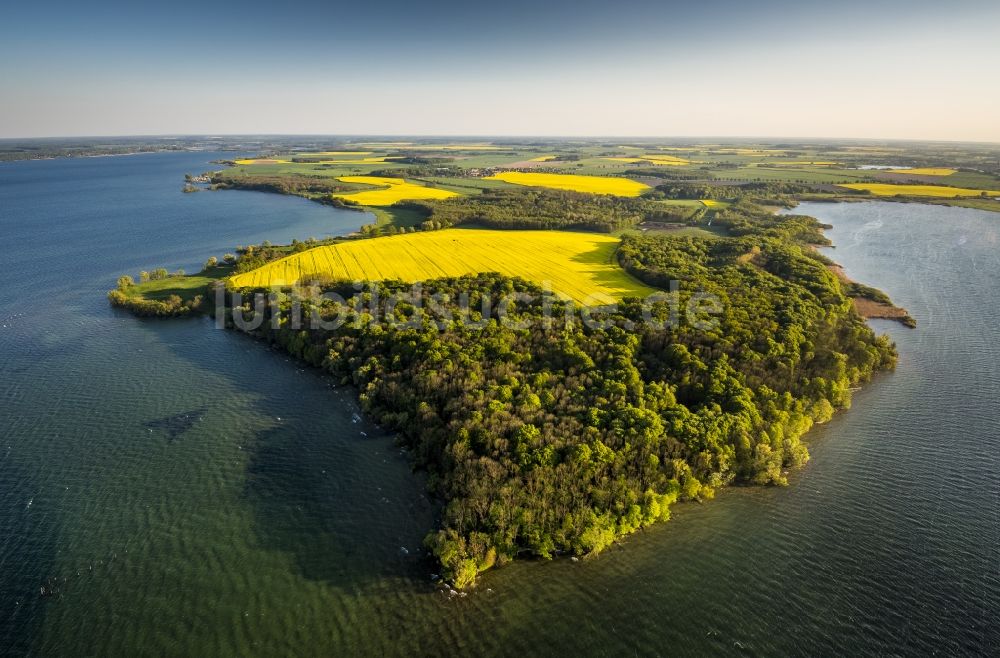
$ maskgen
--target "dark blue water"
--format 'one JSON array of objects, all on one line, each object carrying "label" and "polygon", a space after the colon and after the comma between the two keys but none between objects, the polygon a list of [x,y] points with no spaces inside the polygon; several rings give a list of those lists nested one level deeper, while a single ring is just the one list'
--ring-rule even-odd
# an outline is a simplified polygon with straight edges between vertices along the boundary
[{"label": "dark blue water", "polygon": [[[183,175],[213,169],[210,160],[227,154],[175,153],[0,164],[0,463],[0,655],[192,655],[245,653],[258,644],[263,652],[283,645],[301,623],[296,603],[311,600],[319,623],[331,593],[366,587],[414,568],[420,541],[433,521],[423,485],[387,436],[357,417],[352,394],[334,390],[329,381],[248,339],[216,329],[207,320],[142,321],[109,307],[104,293],[119,275],[162,266],[197,271],[208,256],[221,256],[238,245],[349,233],[374,217],[290,197],[239,191],[182,193]],[[263,637],[241,635],[241,627],[259,628],[263,617],[271,620]],[[414,549],[410,563],[399,560],[403,544]],[[57,593],[42,598],[42,585]]]},{"label": "dark blue water", "polygon": [[118,275],[159,266],[190,269],[243,243],[323,236],[356,228],[360,217],[292,198],[245,192],[181,194],[182,175],[210,169],[208,153],[155,155],[0,164],[0,607],[0,655],[605,655],[996,655],[1000,649],[1000,326],[1000,215],[963,209],[883,203],[806,205],[799,209],[833,224],[834,256],[854,278],[884,288],[919,321],[917,330],[879,322],[900,344],[900,366],[856,395],[853,407],[810,435],[811,462],[784,488],[728,490],[706,505],[678,505],[674,520],[639,534],[593,560],[518,563],[491,573],[465,598],[434,590],[419,544],[436,517],[421,480],[389,437],[357,416],[352,393],[245,337],[216,329],[206,320],[141,321],[110,309],[103,295]]},{"label": "dark blue water", "polygon": [[326,207],[299,198],[244,191],[224,191],[182,194],[183,175],[222,168],[209,162],[213,159],[234,157],[231,153],[164,153],[127,156],[0,163],[0,237],[10,246],[0,266],[0,303],[9,303],[17,297],[12,290],[35,286],[46,292],[56,289],[90,293],[90,286],[107,289],[110,276],[159,266],[196,272],[210,255],[220,256],[241,244],[255,244],[267,239],[280,244],[292,240],[345,234],[374,219],[370,215]]}]

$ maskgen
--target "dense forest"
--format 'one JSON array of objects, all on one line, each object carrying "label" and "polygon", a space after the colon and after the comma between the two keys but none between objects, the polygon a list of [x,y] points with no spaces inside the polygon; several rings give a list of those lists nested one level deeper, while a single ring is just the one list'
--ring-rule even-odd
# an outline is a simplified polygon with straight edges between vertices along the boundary
[{"label": "dense forest", "polygon": [[[628,272],[654,286],[676,292],[651,305],[630,299],[604,314],[602,323],[587,322],[526,281],[489,274],[425,282],[420,296],[477,325],[417,314],[414,298],[398,298],[390,317],[411,322],[376,321],[364,308],[374,293],[345,290],[346,304],[318,298],[316,287],[284,297],[281,317],[255,331],[290,353],[358,387],[365,412],[399,434],[428,474],[431,489],[444,503],[440,527],[427,537],[427,546],[441,563],[444,576],[460,588],[472,584],[479,572],[520,556],[591,555],[644,525],[667,519],[674,501],[710,499],[718,487],[733,483],[784,484],[787,470],[809,459],[801,438],[813,423],[827,421],[836,409],[850,405],[850,388],[895,363],[895,345],[874,333],[855,312],[838,279],[806,244],[822,242],[819,224],[811,218],[777,216],[744,200],[717,216],[732,237],[627,236],[617,256]],[[633,224],[651,201],[533,192],[526,194],[492,193],[432,206],[432,212],[454,224],[470,221],[504,227],[618,227]],[[665,321],[705,292],[722,301],[714,325]],[[284,314],[295,306],[326,320],[347,319],[338,329],[294,329]],[[531,292],[535,301],[516,305],[516,325],[496,320],[502,297],[514,291]],[[374,284],[380,300],[410,290],[398,282]],[[471,312],[457,304],[461,292],[471,294]],[[249,302],[230,311],[237,320],[251,307]]]},{"label": "dense forest", "polygon": [[609,232],[632,227],[644,221],[685,222],[689,213],[671,209],[646,199],[596,195],[577,192],[531,188],[526,190],[486,190],[482,194],[437,202],[412,202],[399,205],[422,211],[441,226],[472,224],[501,229],[570,229]]},{"label": "dense forest", "polygon": [[[829,226],[820,224],[812,217],[798,215],[784,214],[779,215],[747,198],[743,198],[729,207],[717,212],[713,220],[715,226],[726,229],[729,235],[737,237],[772,238],[803,244],[820,245],[825,246],[830,245],[830,241],[821,231]],[[825,264],[829,264],[829,260],[813,252],[808,256]]]},{"label": "dense forest", "polygon": [[796,183],[775,181],[726,184],[682,181],[672,181],[657,186],[644,196],[653,199],[728,199],[759,201],[774,205],[792,206],[795,202],[794,196],[809,192],[811,187]]},{"label": "dense forest", "polygon": [[314,197],[318,200],[327,200],[320,198],[332,194],[354,191],[363,187],[355,184],[343,183],[334,178],[321,176],[255,176],[251,177],[235,174],[230,170],[210,173],[210,180],[214,189],[240,189]]}]

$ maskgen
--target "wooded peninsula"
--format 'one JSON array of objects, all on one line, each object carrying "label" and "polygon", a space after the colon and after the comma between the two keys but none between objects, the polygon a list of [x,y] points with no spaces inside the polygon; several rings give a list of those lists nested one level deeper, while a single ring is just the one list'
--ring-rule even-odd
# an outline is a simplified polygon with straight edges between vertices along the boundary
[{"label": "wooded peninsula", "polygon": [[[167,316],[209,313],[230,328],[245,331],[356,388],[364,413],[399,437],[441,504],[440,521],[424,542],[446,581],[459,589],[474,584],[479,573],[519,557],[591,556],[640,528],[666,519],[677,501],[707,501],[726,484],[785,485],[788,472],[808,461],[805,432],[851,404],[851,390],[897,363],[895,344],[874,332],[862,315],[915,322],[878,289],[850,280],[819,248],[830,245],[819,221],[793,212],[800,199],[856,200],[860,197],[912,201],[957,175],[954,194],[927,198],[975,207],[999,204],[996,163],[894,147],[736,144],[462,143],[430,140],[404,143],[338,142],[235,160],[188,183],[200,190],[245,188],[300,195],[323,203],[372,212],[377,220],[350,236],[238,247],[193,276],[155,270],[121,278],[109,301],[140,315]],[[897,186],[899,195],[880,195],[883,186]],[[746,179],[726,178],[726,173],[749,172]]]}]

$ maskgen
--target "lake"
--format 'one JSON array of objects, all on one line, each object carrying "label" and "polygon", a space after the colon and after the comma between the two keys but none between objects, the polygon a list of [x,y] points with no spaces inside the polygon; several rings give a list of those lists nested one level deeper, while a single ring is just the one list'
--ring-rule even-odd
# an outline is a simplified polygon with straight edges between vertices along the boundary
[{"label": "lake", "polygon": [[[812,461],[783,488],[732,488],[710,503],[678,505],[671,522],[642,532],[593,560],[521,562],[487,574],[467,596],[451,596],[434,588],[420,541],[436,522],[436,506],[391,438],[359,415],[353,393],[243,335],[214,329],[208,319],[138,320],[108,307],[104,294],[119,275],[162,266],[196,271],[205,258],[268,239],[276,243],[349,232],[371,218],[294,198],[240,191],[181,193],[183,173],[201,173],[219,153],[169,153],[0,164],[0,419],[0,655],[105,655],[568,655],[987,654],[1000,650],[1000,368],[1000,215],[975,210],[887,203],[805,204],[797,210],[832,224],[833,256],[857,280],[882,288],[919,321],[917,330],[877,321],[899,343],[900,366],[855,395],[853,408],[809,434]],[[43,584],[57,594],[40,597]]]}]

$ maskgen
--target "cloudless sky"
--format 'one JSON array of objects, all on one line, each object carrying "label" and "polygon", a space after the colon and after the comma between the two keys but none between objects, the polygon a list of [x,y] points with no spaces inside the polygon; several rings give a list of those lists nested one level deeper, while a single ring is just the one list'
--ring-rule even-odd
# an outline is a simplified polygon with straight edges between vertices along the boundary
[{"label": "cloudless sky", "polygon": [[373,134],[850,137],[1000,141],[1000,0],[845,0],[823,3],[735,0],[549,0],[411,2],[402,0],[335,2],[316,0],[191,2],[182,0],[167,3],[32,0],[6,3],[0,23],[0,137],[169,134]]}]

